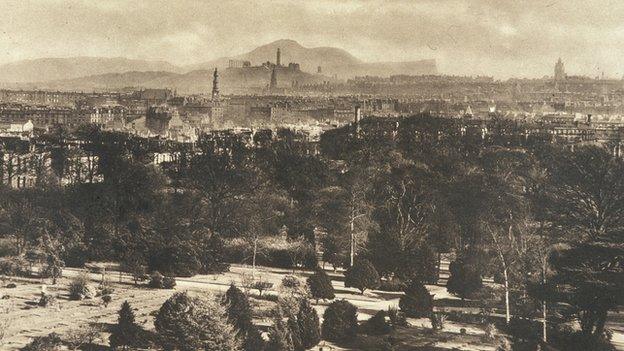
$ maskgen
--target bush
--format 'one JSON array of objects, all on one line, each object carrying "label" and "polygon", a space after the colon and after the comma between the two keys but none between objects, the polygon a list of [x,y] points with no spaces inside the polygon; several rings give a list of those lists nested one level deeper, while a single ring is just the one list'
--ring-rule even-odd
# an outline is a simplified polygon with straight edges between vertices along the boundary
[{"label": "bush", "polygon": [[370,261],[363,259],[358,259],[345,273],[345,287],[354,287],[360,290],[362,295],[366,289],[374,289],[380,286],[380,278],[375,268]]},{"label": "bush", "polygon": [[137,341],[140,330],[140,327],[135,322],[135,317],[130,304],[125,300],[118,313],[118,323],[112,329],[109,341],[111,348],[114,349],[121,347],[129,347],[137,345]]},{"label": "bush", "polygon": [[154,323],[162,347],[167,350],[179,350],[183,351],[200,350],[212,350],[219,351],[240,350],[241,343],[233,326],[228,323],[224,307],[210,299],[189,296],[186,292],[175,294],[166,301],[159,310]]},{"label": "bush", "polygon": [[414,280],[405,291],[405,294],[399,299],[399,307],[408,317],[421,318],[430,316],[433,311],[433,297],[422,283]]},{"label": "bush", "polygon": [[330,278],[325,271],[320,268],[318,268],[315,273],[307,278],[307,285],[310,291],[311,296],[318,301],[320,299],[326,300],[327,299],[334,299],[335,295],[333,286],[332,286]]},{"label": "bush", "polygon": [[174,277],[166,276],[165,276],[162,281],[162,287],[165,289],[173,289],[176,285],[176,281]]},{"label": "bush", "polygon": [[380,285],[378,289],[382,291],[394,292],[398,292],[403,291],[407,288],[407,284],[401,280],[397,278],[393,278],[395,279],[387,280],[381,280]]},{"label": "bush", "polygon": [[393,330],[391,326],[386,320],[387,313],[384,311],[379,311],[374,315],[363,325],[363,329],[364,333],[371,335],[384,335],[389,333]]},{"label": "bush", "polygon": [[21,256],[12,256],[8,257],[4,257],[0,258],[0,275],[25,277],[30,275],[29,263]]},{"label": "bush", "polygon": [[321,328],[323,339],[334,342],[339,342],[350,341],[356,336],[358,327],[357,316],[357,308],[346,300],[339,300],[331,303],[324,312],[323,321]]},{"label": "bush", "polygon": [[444,323],[447,318],[446,314],[442,312],[433,312],[435,313],[431,313],[429,317],[431,322],[432,330],[436,331],[441,330],[443,329]]},{"label": "bush", "polygon": [[62,340],[60,336],[55,333],[51,333],[46,336],[40,337],[36,337],[27,345],[20,350],[24,351],[55,351],[59,350],[62,345]]},{"label": "bush", "polygon": [[110,295],[102,295],[101,299],[105,307],[109,306],[108,305],[112,300],[112,296]]},{"label": "bush", "polygon": [[390,325],[394,328],[401,327],[405,327],[409,326],[405,314],[397,309],[397,308],[392,306],[388,308],[387,314],[389,318],[390,322]]},{"label": "bush", "polygon": [[90,286],[88,281],[90,281],[87,273],[82,273],[71,280],[69,287],[69,296],[71,300],[76,300],[91,299],[96,296],[93,290]]},{"label": "bush", "polygon": [[260,280],[258,281],[257,281],[252,284],[252,288],[253,288],[259,291],[259,295],[262,296],[263,291],[267,290],[273,287],[273,283],[267,282]]},{"label": "bush", "polygon": [[149,287],[159,289],[172,289],[176,286],[176,282],[174,277],[167,277],[163,276],[160,272],[156,271],[150,275],[150,280],[148,284]]},{"label": "bush", "polygon": [[482,279],[479,271],[475,264],[468,264],[463,260],[459,259],[452,262],[449,266],[450,275],[447,284],[447,289],[449,293],[459,296],[463,299],[471,297],[483,287]]},{"label": "bush", "polygon": [[56,296],[50,294],[42,293],[40,298],[38,302],[38,306],[45,307],[53,306],[57,304],[57,300]]}]

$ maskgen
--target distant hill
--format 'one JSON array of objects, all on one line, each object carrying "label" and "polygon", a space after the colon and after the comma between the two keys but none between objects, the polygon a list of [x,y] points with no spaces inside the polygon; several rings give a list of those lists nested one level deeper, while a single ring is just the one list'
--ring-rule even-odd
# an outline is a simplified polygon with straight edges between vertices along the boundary
[{"label": "distant hill", "polygon": [[152,61],[121,58],[87,57],[73,57],[69,58],[45,58],[19,61],[7,64],[0,65],[0,82],[12,83],[41,82],[64,79],[68,79],[80,77],[110,73],[119,73],[133,71],[156,71],[181,72],[180,68],[167,62],[161,61]]},{"label": "distant hill", "polygon": [[210,69],[215,67],[226,68],[230,59],[237,60],[250,61],[252,65],[259,65],[267,61],[276,62],[276,54],[278,47],[281,52],[281,62],[283,66],[291,62],[299,63],[302,70],[312,73],[317,72],[317,68],[321,66],[323,74],[330,76],[336,75],[340,78],[349,78],[362,75],[373,75],[386,76],[398,74],[409,74],[413,75],[424,74],[437,74],[436,60],[426,60],[403,62],[387,62],[371,63],[361,61],[343,49],[328,47],[306,48],[294,40],[282,39],[259,47],[247,53],[232,57],[226,57],[203,63],[187,66],[191,69]]},{"label": "distant hill", "polygon": [[[259,66],[268,61],[275,63],[277,49],[281,49],[281,64],[286,67],[290,62],[300,63],[301,72],[279,69],[278,84],[285,87],[295,81],[301,84],[306,84],[332,80],[334,76],[339,79],[347,79],[356,76],[372,75],[374,76],[437,74],[436,60],[427,60],[404,62],[363,62],[344,50],[330,47],[307,48],[292,40],[279,40],[259,47],[247,53],[229,58],[225,57],[213,61],[181,67],[162,61],[137,60],[124,58],[85,57],[63,58],[47,58],[20,61],[0,66],[0,85],[7,87],[35,87],[68,90],[115,89],[126,87],[166,87],[177,88],[182,92],[197,92],[208,88],[211,83],[211,73],[215,66],[221,69],[221,83],[224,90],[248,87],[263,87],[269,82],[270,70]],[[255,67],[240,69],[227,69],[229,59],[248,61]],[[322,74],[316,74],[318,65],[322,67]]]}]

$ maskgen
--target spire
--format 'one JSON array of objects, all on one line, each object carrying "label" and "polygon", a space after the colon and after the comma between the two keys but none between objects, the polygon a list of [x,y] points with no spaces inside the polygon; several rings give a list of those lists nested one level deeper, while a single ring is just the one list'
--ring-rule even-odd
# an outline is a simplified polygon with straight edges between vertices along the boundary
[{"label": "spire", "polygon": [[214,70],[213,77],[212,96],[212,100],[218,100],[219,98],[219,80],[218,82],[219,77],[218,72],[216,67]]}]

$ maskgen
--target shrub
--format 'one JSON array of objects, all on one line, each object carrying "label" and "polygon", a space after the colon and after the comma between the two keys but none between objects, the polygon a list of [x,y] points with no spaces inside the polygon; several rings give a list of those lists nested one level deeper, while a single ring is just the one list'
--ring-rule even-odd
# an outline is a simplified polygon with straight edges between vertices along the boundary
[{"label": "shrub", "polygon": [[29,263],[21,256],[12,256],[8,257],[0,257],[0,275],[13,276],[27,276],[30,274]]},{"label": "shrub", "polygon": [[118,313],[118,323],[112,329],[109,341],[111,348],[115,349],[121,347],[125,348],[137,345],[137,339],[139,334],[140,328],[135,322],[135,317],[130,304],[125,300]]},{"label": "shrub", "polygon": [[318,301],[320,299],[326,300],[327,299],[333,299],[335,296],[334,289],[331,283],[331,279],[324,270],[318,268],[315,273],[307,278],[307,285],[310,291],[311,296]]},{"label": "shrub", "polygon": [[42,307],[47,307],[51,306],[56,305],[57,301],[57,300],[56,296],[50,294],[42,293],[40,298],[38,302],[38,305]]},{"label": "shrub", "polygon": [[366,321],[363,327],[363,331],[367,334],[372,335],[384,335],[390,333],[392,329],[391,325],[386,321],[387,312],[383,311],[379,311],[373,315],[368,321]]},{"label": "shrub", "polygon": [[321,328],[323,338],[329,341],[337,342],[348,341],[352,340],[356,335],[358,326],[357,319],[357,308],[346,300],[339,300],[331,303],[324,312],[323,321]]},{"label": "shrub", "polygon": [[260,280],[258,281],[257,281],[252,284],[252,288],[253,288],[259,291],[259,295],[262,296],[263,291],[267,290],[273,287],[273,283],[267,282]]},{"label": "shrub", "polygon": [[[300,265],[310,269],[315,268],[318,264],[316,253],[312,245],[298,241],[289,241],[280,237],[269,237],[258,240],[258,254],[256,260],[256,264],[272,267],[285,268],[293,268]],[[249,242],[242,239],[233,239],[224,243],[224,256],[230,263],[244,263],[251,264],[252,248]]]},{"label": "shrub", "polygon": [[447,284],[447,289],[449,293],[459,296],[463,299],[472,297],[476,292],[480,290],[483,285],[480,273],[475,265],[466,263],[464,260],[459,259],[450,263],[449,268],[450,275]]},{"label": "shrub", "polygon": [[380,279],[378,274],[371,262],[365,259],[358,259],[345,273],[345,287],[354,287],[360,290],[362,295],[366,289],[374,289],[379,287]]},{"label": "shrub", "polygon": [[157,314],[154,324],[162,347],[167,350],[189,351],[194,350],[212,350],[219,351],[240,350],[241,343],[233,326],[228,323],[225,308],[211,299],[190,296],[185,292],[175,294],[162,305]]},{"label": "shrub", "polygon": [[148,284],[149,287],[159,289],[172,289],[176,286],[176,282],[174,277],[164,276],[159,272],[155,270],[150,276],[150,280]]},{"label": "shrub", "polygon": [[10,283],[6,285],[6,288],[13,289],[11,288],[15,288],[18,286],[14,283]]},{"label": "shrub", "polygon": [[429,318],[432,326],[432,330],[436,331],[441,330],[443,329],[444,323],[447,317],[445,313],[441,312],[435,312],[430,314]]},{"label": "shrub", "polygon": [[108,305],[112,300],[112,296],[110,295],[102,295],[101,299],[105,307],[109,306]]},{"label": "shrub", "polygon": [[406,317],[404,313],[400,311],[395,307],[390,306],[388,309],[387,314],[389,318],[390,322],[390,325],[394,328],[401,327],[405,327],[409,326]]},{"label": "shrub", "polygon": [[173,289],[176,285],[176,281],[174,277],[169,276],[165,276],[162,281],[162,288],[167,289]]},{"label": "shrub", "polygon": [[227,314],[228,322],[242,331],[249,329],[252,324],[253,313],[247,297],[242,291],[232,284],[223,297],[223,302],[225,306]]},{"label": "shrub", "polygon": [[320,342],[320,324],[318,315],[315,309],[312,307],[307,299],[301,299],[299,309],[297,316],[297,322],[300,333],[301,343],[304,349],[309,349],[316,345]]},{"label": "shrub", "polygon": [[93,290],[89,284],[89,278],[87,273],[82,273],[72,279],[69,286],[69,296],[71,300],[78,300],[89,299],[94,298],[95,294]]},{"label": "shrub", "polygon": [[380,285],[378,289],[382,291],[395,292],[403,291],[407,288],[407,284],[401,280],[397,278],[393,278],[395,279],[387,280],[381,280]]},{"label": "shrub", "polygon": [[408,317],[421,318],[430,316],[433,310],[433,297],[422,283],[414,280],[405,291],[405,294],[399,299],[399,307]]},{"label": "shrub", "polygon": [[78,350],[82,348],[87,345],[94,344],[96,340],[98,340],[101,331],[99,327],[95,327],[88,324],[84,326],[77,329],[70,330],[69,332],[63,335],[64,343],[68,346],[70,350]]},{"label": "shrub", "polygon": [[60,336],[55,333],[51,333],[46,336],[40,337],[35,337],[31,342],[21,349],[23,351],[55,351],[59,350],[62,345],[62,340]]}]

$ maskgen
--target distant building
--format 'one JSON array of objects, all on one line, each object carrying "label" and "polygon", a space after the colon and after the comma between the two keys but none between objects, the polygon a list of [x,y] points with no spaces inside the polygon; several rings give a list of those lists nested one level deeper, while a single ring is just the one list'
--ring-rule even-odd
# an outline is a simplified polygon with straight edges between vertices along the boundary
[{"label": "distant building", "polygon": [[554,80],[557,81],[561,81],[565,80],[566,76],[564,65],[564,64],[561,59],[562,58],[559,58],[555,65],[554,76]]}]

